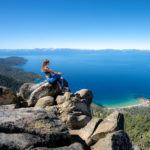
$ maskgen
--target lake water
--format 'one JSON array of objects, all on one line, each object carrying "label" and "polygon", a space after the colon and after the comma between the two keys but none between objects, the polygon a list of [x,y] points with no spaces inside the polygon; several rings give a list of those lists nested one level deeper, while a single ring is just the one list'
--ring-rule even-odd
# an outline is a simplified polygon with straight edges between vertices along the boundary
[{"label": "lake water", "polygon": [[139,97],[143,97],[150,98],[150,52],[128,51],[122,51],[124,52],[116,51],[112,51],[90,52],[81,52],[77,52],[69,53],[61,52],[57,53],[57,52],[50,53],[42,55],[19,55],[28,59],[28,62],[20,67],[27,71],[32,71],[41,74],[40,68],[42,61],[46,58],[51,60],[51,64],[50,66],[52,69],[63,73],[63,77],[67,79],[72,90],[74,92],[80,89],[87,88],[92,90],[94,94],[94,100],[93,100],[96,104],[100,104],[108,107],[112,107],[129,105],[137,103]]}]

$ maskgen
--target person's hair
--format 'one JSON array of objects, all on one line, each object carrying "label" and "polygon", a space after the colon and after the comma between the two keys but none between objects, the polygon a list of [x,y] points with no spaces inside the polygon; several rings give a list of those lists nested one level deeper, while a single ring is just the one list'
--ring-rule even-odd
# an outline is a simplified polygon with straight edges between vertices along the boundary
[{"label": "person's hair", "polygon": [[42,64],[42,66],[41,70],[43,71],[44,67],[49,63],[49,60],[47,59],[45,59]]}]

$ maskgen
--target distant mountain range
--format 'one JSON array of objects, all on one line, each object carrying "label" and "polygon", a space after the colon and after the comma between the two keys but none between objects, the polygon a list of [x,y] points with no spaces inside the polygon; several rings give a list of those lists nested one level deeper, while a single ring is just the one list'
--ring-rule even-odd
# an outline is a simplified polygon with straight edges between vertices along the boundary
[{"label": "distant mountain range", "polygon": [[64,53],[76,53],[78,52],[83,53],[87,52],[86,53],[104,52],[108,51],[106,52],[113,52],[111,51],[115,52],[113,51],[118,52],[140,52],[145,53],[150,52],[149,50],[145,50],[131,49],[102,49],[98,50],[86,49],[78,49],[62,48],[55,48],[57,49],[51,48],[36,48],[34,49],[0,49],[0,55],[27,55],[38,54],[36,55],[41,54],[39,55],[44,54],[49,54],[56,53],[58,54],[63,52]]}]

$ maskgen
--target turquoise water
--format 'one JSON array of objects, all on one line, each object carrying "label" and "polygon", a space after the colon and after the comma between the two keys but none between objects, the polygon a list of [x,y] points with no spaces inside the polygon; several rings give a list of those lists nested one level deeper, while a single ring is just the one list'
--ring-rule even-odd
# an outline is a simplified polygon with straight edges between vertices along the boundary
[{"label": "turquoise water", "polygon": [[41,74],[40,68],[42,63],[43,59],[47,58],[51,60],[51,68],[57,71],[62,72],[64,77],[68,80],[70,86],[73,92],[83,88],[87,88],[92,90],[94,94],[94,101],[96,104],[100,104],[108,107],[125,106],[134,104],[138,102],[138,97],[143,97],[150,98],[150,52],[126,51],[121,52],[113,51],[89,52],[78,52],[73,53],[65,52],[61,52],[57,53],[57,52],[50,53],[46,55],[19,55],[28,59],[28,62],[24,65],[19,66],[27,71],[35,72]]}]

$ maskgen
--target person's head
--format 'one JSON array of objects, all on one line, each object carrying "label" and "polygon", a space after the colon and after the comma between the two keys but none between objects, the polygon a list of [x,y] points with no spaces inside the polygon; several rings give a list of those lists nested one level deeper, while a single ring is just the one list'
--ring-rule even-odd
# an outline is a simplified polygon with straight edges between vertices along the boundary
[{"label": "person's head", "polygon": [[42,64],[42,70],[43,70],[45,66],[46,68],[49,64],[49,60],[47,59],[45,59]]}]

